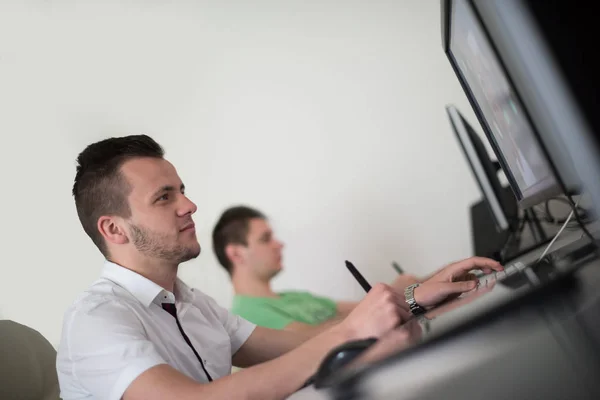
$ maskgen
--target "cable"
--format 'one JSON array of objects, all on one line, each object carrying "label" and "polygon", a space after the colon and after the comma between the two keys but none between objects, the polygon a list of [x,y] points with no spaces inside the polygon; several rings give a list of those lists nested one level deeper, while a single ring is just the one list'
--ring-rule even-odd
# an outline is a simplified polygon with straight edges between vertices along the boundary
[{"label": "cable", "polygon": [[554,218],[554,217],[550,211],[550,203],[552,200],[560,202],[568,205],[572,210],[574,206],[576,215],[586,220],[587,223],[590,218],[587,210],[578,205],[574,204],[573,199],[569,196],[568,200],[562,197],[554,197],[550,199],[546,200],[545,208],[546,212],[549,222],[553,222],[556,223],[561,224],[566,221],[562,220]]},{"label": "cable", "polygon": [[566,219],[559,219],[555,218],[553,214],[551,213],[549,205],[552,199],[546,200],[544,211],[546,218],[547,222],[558,224],[560,224],[564,223]]},{"label": "cable", "polygon": [[591,241],[597,248],[596,240],[591,234],[588,230],[585,225],[581,220],[577,212],[577,202],[574,202],[572,196],[568,194],[567,193],[567,198],[568,198],[572,209],[572,213],[574,213],[577,221],[583,231]]},{"label": "cable", "polygon": [[538,262],[544,258],[554,243],[566,227],[568,223],[575,213],[575,207],[571,212],[562,226],[555,236],[548,245],[540,257],[539,256]]},{"label": "cable", "polygon": [[513,222],[518,222],[517,229],[513,230],[508,234],[506,239],[500,249],[499,254],[501,259],[504,260],[506,253],[511,245],[514,243],[519,243],[521,238],[521,234],[525,226],[525,224],[528,219],[527,214],[522,218],[518,218]]},{"label": "cable", "polygon": [[[573,205],[569,199],[561,197],[554,197],[545,201],[543,211],[538,208],[534,207],[535,210],[543,215],[546,222],[553,224],[561,224],[565,222],[565,218],[556,218],[550,210],[550,202],[553,201],[561,202],[567,205],[573,210]],[[591,222],[590,217],[587,210],[579,206],[576,206],[578,216],[584,219],[586,223]],[[577,225],[577,220],[572,222]]]}]

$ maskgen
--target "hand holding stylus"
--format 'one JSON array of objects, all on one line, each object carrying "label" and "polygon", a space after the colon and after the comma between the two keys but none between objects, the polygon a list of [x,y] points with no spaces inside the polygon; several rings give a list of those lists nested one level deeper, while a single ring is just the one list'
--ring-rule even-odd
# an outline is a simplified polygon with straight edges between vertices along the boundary
[{"label": "hand holding stylus", "polygon": [[353,310],[343,322],[353,331],[358,333],[359,336],[370,337],[379,337],[388,332],[409,319],[411,316],[403,305],[404,299],[400,296],[398,291],[391,287],[382,283],[379,283],[372,287],[352,263],[346,260],[346,266],[356,280],[367,293],[365,297]]},{"label": "hand holding stylus", "polygon": [[373,286],[365,296],[340,324],[344,324],[347,329],[352,333],[353,337],[364,338],[374,337],[379,338],[397,327],[412,317],[403,305],[404,300],[399,293],[389,286],[382,283],[378,283]]}]

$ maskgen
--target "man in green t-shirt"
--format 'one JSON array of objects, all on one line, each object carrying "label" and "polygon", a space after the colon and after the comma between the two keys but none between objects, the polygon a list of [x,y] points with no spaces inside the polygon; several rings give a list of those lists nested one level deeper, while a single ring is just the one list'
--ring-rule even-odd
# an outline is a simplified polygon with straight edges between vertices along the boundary
[{"label": "man in green t-shirt", "polygon": [[[219,219],[213,230],[213,249],[218,260],[231,276],[235,294],[232,306],[232,312],[258,325],[276,329],[283,329],[304,332],[312,336],[339,322],[355,307],[357,303],[336,301],[315,295],[305,291],[296,291],[274,292],[271,287],[270,280],[282,270],[282,243],[276,239],[265,215],[259,211],[246,206],[238,206],[226,210]],[[401,275],[390,285],[400,290],[420,280],[410,275]]]}]

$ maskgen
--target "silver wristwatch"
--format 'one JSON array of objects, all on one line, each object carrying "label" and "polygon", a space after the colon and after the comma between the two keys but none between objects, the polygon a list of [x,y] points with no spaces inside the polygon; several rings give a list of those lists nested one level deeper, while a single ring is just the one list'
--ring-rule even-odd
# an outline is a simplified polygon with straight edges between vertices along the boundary
[{"label": "silver wristwatch", "polygon": [[405,296],[405,300],[408,305],[410,310],[413,315],[418,315],[422,314],[427,311],[415,301],[414,296],[414,289],[421,285],[419,283],[415,283],[410,285],[406,287],[404,292]]}]

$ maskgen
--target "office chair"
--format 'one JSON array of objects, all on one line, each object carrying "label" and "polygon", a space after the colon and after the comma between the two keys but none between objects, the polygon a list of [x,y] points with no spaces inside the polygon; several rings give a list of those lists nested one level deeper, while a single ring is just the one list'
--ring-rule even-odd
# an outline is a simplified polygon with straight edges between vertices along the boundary
[{"label": "office chair", "polygon": [[39,332],[29,327],[10,320],[0,320],[0,399],[13,400],[60,400],[58,379],[56,369],[56,351],[49,341],[42,336]]}]

